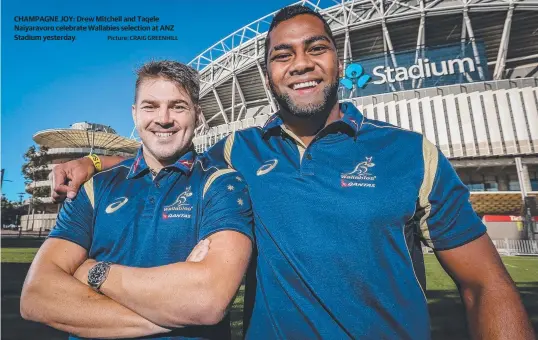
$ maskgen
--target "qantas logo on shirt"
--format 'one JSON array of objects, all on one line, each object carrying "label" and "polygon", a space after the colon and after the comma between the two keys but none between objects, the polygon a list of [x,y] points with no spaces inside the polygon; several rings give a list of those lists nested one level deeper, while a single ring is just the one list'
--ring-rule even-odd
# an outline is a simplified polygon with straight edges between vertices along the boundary
[{"label": "qantas logo on shirt", "polygon": [[163,219],[174,218],[192,218],[190,213],[192,209],[192,205],[188,203],[189,198],[193,196],[190,186],[185,189],[185,191],[179,195],[173,203],[169,205],[164,207],[162,215]]},{"label": "qantas logo on shirt", "polygon": [[257,176],[265,175],[274,169],[278,163],[278,160],[274,159],[275,160],[270,160],[265,162],[256,172]]},{"label": "qantas logo on shirt", "polygon": [[113,213],[119,209],[128,202],[128,198],[124,197],[119,197],[121,198],[118,198],[105,209],[105,212],[109,214]]},{"label": "qantas logo on shirt", "polygon": [[372,157],[365,157],[365,161],[358,163],[355,167],[351,172],[341,174],[341,187],[367,187],[374,188],[375,184],[376,176],[370,172],[375,165],[372,161]]}]

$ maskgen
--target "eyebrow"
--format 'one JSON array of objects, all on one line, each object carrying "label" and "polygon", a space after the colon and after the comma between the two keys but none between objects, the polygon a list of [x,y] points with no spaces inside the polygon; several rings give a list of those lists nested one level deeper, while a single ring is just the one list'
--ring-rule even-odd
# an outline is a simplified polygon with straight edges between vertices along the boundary
[{"label": "eyebrow", "polygon": [[[159,103],[159,102],[155,100],[145,99],[141,101],[140,104],[146,104],[144,103],[155,105]],[[190,104],[185,100],[181,99],[180,99],[172,101],[169,103],[174,104],[182,103],[188,105]]]},{"label": "eyebrow", "polygon": [[285,44],[280,44],[275,46],[274,48],[273,46],[273,51],[284,50],[288,49],[292,49],[292,45],[288,44],[287,44],[283,43]]},{"label": "eyebrow", "polygon": [[[325,41],[329,43],[331,42],[329,38],[323,35],[316,35],[318,36],[313,36],[306,39],[303,42],[304,45],[309,45],[315,42],[320,41]],[[288,44],[285,43],[277,45],[271,50],[274,51],[285,50],[293,48],[291,44]]]},{"label": "eyebrow", "polygon": [[140,105],[145,103],[149,104],[153,104],[153,105],[157,103],[157,101],[146,99],[145,99],[141,101],[140,104]]},{"label": "eyebrow", "polygon": [[186,100],[180,99],[176,100],[170,102],[173,104],[177,104],[181,103],[187,105],[188,107],[189,103]]},{"label": "eyebrow", "polygon": [[314,36],[309,38],[304,41],[304,45],[309,45],[315,42],[320,41],[322,40],[330,43],[331,42],[329,38],[323,35],[317,35],[319,36]]}]

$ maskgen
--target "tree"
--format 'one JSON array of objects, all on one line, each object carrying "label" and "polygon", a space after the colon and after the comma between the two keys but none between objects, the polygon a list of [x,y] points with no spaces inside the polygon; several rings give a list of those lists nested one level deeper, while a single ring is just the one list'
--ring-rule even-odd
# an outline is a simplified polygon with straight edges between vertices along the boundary
[{"label": "tree", "polygon": [[[39,149],[32,145],[23,156],[25,162],[22,166],[21,170],[24,178],[27,185],[38,180],[46,180],[46,177],[41,176],[47,168],[49,161],[47,157],[47,153],[49,149],[45,146],[39,146]],[[40,202],[36,198],[50,195],[50,188],[46,187],[34,187],[32,193],[32,197],[31,201],[35,204]]]},{"label": "tree", "polygon": [[19,221],[18,222],[18,217],[24,214],[24,207],[20,204],[16,202],[11,201],[4,196],[1,196],[1,214],[2,218],[1,222],[2,226],[7,225],[13,224],[17,225]]}]

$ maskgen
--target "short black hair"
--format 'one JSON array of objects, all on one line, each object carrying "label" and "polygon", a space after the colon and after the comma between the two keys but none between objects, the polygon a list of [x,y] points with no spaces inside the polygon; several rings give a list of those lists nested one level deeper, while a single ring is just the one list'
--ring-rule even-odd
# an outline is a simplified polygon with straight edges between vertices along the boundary
[{"label": "short black hair", "polygon": [[265,43],[265,49],[264,62],[267,69],[267,63],[269,51],[270,39],[270,34],[279,24],[283,22],[291,19],[299,15],[312,15],[316,17],[322,21],[324,26],[325,31],[336,48],[336,43],[330,27],[324,17],[319,13],[315,11],[308,7],[301,5],[292,5],[283,8],[276,14],[272,21],[269,29],[266,36]]},{"label": "short black hair", "polygon": [[182,87],[188,94],[195,105],[198,105],[199,101],[199,77],[198,72],[188,65],[176,61],[166,60],[162,60],[158,61],[151,61],[145,64],[136,71],[137,77],[135,88],[135,104],[137,99],[138,90],[142,82],[147,79],[155,79],[162,78],[173,82]]}]

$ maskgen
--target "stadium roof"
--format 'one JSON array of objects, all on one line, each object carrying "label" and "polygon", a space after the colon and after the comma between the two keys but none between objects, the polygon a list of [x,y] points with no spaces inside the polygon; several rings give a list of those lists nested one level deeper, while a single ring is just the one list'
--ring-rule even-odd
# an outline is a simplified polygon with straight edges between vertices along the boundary
[{"label": "stadium roof", "polygon": [[[502,192],[495,192],[471,192],[470,201],[476,213],[481,215],[486,214],[519,214],[521,211],[523,203],[522,199],[521,192],[510,192],[506,191]],[[538,192],[529,192],[528,195],[538,197]]]},{"label": "stadium roof", "polygon": [[38,144],[51,148],[91,148],[135,152],[140,146],[139,142],[116,134],[99,131],[68,129],[50,129],[37,132],[33,137],[34,141]]},{"label": "stadium roof", "polygon": [[[427,46],[436,46],[461,42],[462,37],[471,42],[481,40],[485,43],[488,64],[495,79],[502,79],[505,64],[524,62],[538,56],[538,44],[536,40],[536,22],[538,18],[538,0],[352,0],[344,1],[326,0],[308,1],[304,0],[297,3],[316,9],[326,18],[335,36],[339,56],[344,62],[367,56],[396,51],[420,50]],[[208,48],[189,63],[200,72],[201,87],[200,92],[200,103],[204,115],[203,128],[197,130],[198,135],[211,127],[230,123],[262,113],[276,112],[276,104],[265,82],[264,73],[264,44],[266,33],[276,12],[273,12],[237,30]],[[262,107],[270,108],[269,112],[262,112]]]}]

